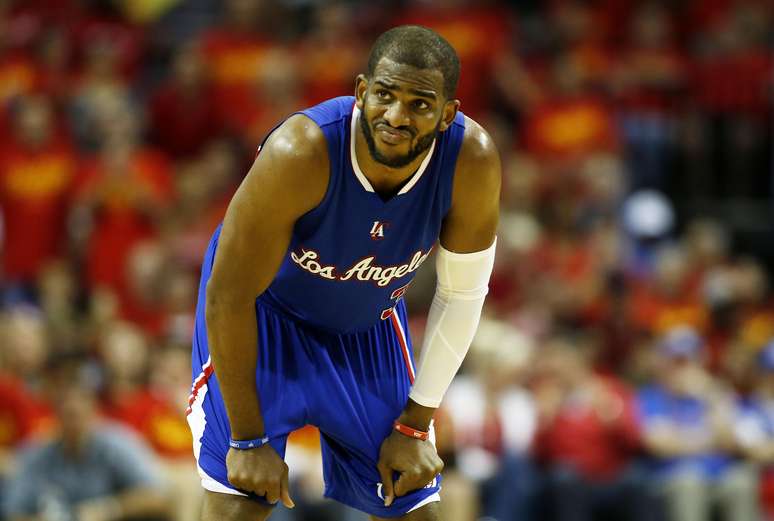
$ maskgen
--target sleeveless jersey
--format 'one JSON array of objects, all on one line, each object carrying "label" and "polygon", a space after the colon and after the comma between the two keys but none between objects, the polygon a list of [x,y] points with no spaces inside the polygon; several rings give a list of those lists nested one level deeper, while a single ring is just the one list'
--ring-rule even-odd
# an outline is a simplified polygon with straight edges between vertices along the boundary
[{"label": "sleeveless jersey", "polygon": [[314,121],[326,136],[330,165],[330,177],[326,193],[320,204],[296,221],[286,255],[274,280],[258,300],[304,323],[336,333],[347,333],[365,329],[388,317],[438,240],[442,222],[450,207],[454,171],[464,132],[464,116],[459,112],[452,125],[437,137],[419,168],[396,195],[385,201],[375,192],[357,164],[354,137],[359,111],[355,106],[353,97],[338,97],[300,112]]}]

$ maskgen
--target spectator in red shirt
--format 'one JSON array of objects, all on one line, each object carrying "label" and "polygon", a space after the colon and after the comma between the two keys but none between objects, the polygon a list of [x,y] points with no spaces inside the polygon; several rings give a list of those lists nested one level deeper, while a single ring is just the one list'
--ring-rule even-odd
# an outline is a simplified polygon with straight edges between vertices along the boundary
[{"label": "spectator in red shirt", "polygon": [[119,69],[119,50],[113,41],[104,36],[90,43],[90,47],[85,52],[85,62],[82,69],[74,80],[69,109],[70,115],[70,126],[79,147],[83,150],[94,151],[98,150],[111,123],[114,107],[130,103],[129,85],[121,75]]},{"label": "spectator in red shirt", "polygon": [[31,436],[47,432],[52,426],[53,422],[51,410],[43,398],[41,377],[43,368],[50,349],[43,317],[35,307],[18,307],[10,310],[0,317],[0,336],[3,340],[0,352],[0,429],[0,475],[13,450],[19,443],[29,440]]},{"label": "spectator in red shirt", "polygon": [[85,251],[88,281],[91,287],[105,286],[116,292],[124,308],[127,300],[126,263],[132,247],[140,241],[157,236],[161,216],[171,203],[172,195],[171,169],[166,155],[155,149],[141,146],[138,141],[139,125],[132,108],[118,102],[112,111],[101,116],[106,121],[110,121],[100,153],[87,164],[79,186],[77,199],[79,215],[93,217],[93,227],[87,237]]},{"label": "spectator in red shirt", "polygon": [[695,53],[692,80],[692,96],[696,101],[700,110],[696,115],[704,125],[697,157],[688,157],[687,165],[691,168],[691,195],[698,196],[769,198],[771,194],[770,177],[770,125],[772,106],[771,90],[774,65],[768,45],[772,13],[770,3],[734,2],[726,12],[706,34],[701,53]]},{"label": "spectator in red shirt", "polygon": [[696,282],[690,277],[692,267],[683,249],[674,246],[662,248],[658,253],[651,278],[643,280],[635,284],[630,307],[632,315],[633,325],[641,331],[660,334],[678,325],[688,325],[702,332],[706,329],[709,316],[707,307],[701,299]]},{"label": "spectator in red shirt", "polygon": [[588,88],[589,72],[578,59],[567,54],[557,58],[552,64],[550,93],[543,102],[536,105],[524,122],[523,135],[524,144],[527,150],[545,161],[550,160],[553,164],[580,160],[596,152],[612,151],[617,149],[619,138],[610,110],[603,100],[591,93]]},{"label": "spectator in red shirt", "polygon": [[629,38],[624,49],[620,54],[611,77],[611,85],[616,97],[620,112],[622,132],[627,144],[628,167],[631,173],[630,189],[665,189],[675,140],[677,97],[686,82],[687,66],[685,58],[675,45],[671,11],[664,6],[654,3],[644,3],[634,12],[630,25]]},{"label": "spectator in red shirt", "polygon": [[617,519],[635,520],[652,518],[653,508],[642,477],[633,468],[633,460],[640,442],[631,392],[623,383],[611,377],[601,377],[593,372],[591,352],[594,348],[589,338],[564,336],[556,336],[541,350],[539,374],[535,390],[535,397],[539,416],[535,444],[535,455],[545,468],[547,481],[546,499],[555,520],[591,520],[605,512]]},{"label": "spectator in red shirt", "polygon": [[3,244],[0,248],[5,276],[8,280],[28,284],[34,281],[42,266],[63,252],[65,232],[66,214],[74,181],[77,159],[66,140],[57,135],[53,112],[49,99],[39,96],[32,96],[21,100],[14,115],[14,135],[0,147],[0,208],[5,228]]},{"label": "spectator in red shirt", "polygon": [[357,75],[366,58],[363,43],[355,25],[355,11],[353,6],[342,2],[321,3],[316,8],[310,33],[301,41],[300,50],[307,95],[306,103],[315,104],[330,98],[342,95],[352,90],[351,79]]},{"label": "spectator in red shirt", "polygon": [[[253,0],[229,0],[224,3],[224,13],[222,23],[204,33],[202,37],[202,49],[212,77],[222,118],[229,119],[238,118],[251,94],[251,89],[263,70],[267,53],[275,46],[268,32],[273,19],[273,11],[277,6],[270,6],[268,2],[261,2]],[[283,25],[278,23],[274,29]]]},{"label": "spectator in red shirt", "polygon": [[186,158],[196,153],[220,132],[220,127],[214,91],[211,87],[201,52],[198,45],[190,44],[180,48],[173,59],[172,74],[153,96],[150,105],[150,126],[155,142],[176,158]]},{"label": "spectator in red shirt", "polygon": [[242,145],[248,155],[253,158],[258,146],[275,126],[303,106],[302,95],[303,78],[297,56],[287,50],[273,49],[266,52],[262,58],[263,62],[261,70],[245,92],[239,111],[228,114],[226,124],[230,133],[242,141]]}]

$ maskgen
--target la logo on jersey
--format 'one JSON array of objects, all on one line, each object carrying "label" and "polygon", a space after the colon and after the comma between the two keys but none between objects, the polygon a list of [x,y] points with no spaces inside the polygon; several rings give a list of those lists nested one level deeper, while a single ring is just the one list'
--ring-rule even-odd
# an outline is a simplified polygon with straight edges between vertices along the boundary
[{"label": "la logo on jersey", "polygon": [[389,228],[389,223],[384,222],[378,221],[374,221],[373,225],[370,231],[370,235],[373,240],[378,241],[384,239],[385,235],[385,228]]}]

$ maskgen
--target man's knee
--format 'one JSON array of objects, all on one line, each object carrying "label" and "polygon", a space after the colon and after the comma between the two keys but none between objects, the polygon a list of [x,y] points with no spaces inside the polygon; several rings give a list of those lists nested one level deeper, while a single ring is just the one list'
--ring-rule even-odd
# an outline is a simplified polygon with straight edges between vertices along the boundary
[{"label": "man's knee", "polygon": [[371,517],[372,521],[441,521],[440,510],[440,503],[436,501],[420,508],[399,518],[390,520],[386,520],[382,518]]},{"label": "man's knee", "polygon": [[271,507],[260,503],[247,497],[206,491],[202,508],[201,521],[263,521],[267,519],[272,511]]}]

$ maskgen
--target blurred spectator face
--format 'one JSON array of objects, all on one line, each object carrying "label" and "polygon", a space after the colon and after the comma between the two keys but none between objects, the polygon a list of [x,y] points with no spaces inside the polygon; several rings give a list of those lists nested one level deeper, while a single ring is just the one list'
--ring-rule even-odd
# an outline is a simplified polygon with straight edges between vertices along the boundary
[{"label": "blurred spectator face", "polygon": [[707,386],[708,375],[704,370],[701,358],[703,347],[703,340],[692,328],[679,326],[670,330],[660,339],[657,348],[661,357],[664,371],[662,375],[665,379],[666,386],[676,394],[684,396],[701,397]]},{"label": "blurred spectator face", "polygon": [[544,349],[548,354],[547,364],[545,367],[549,376],[564,384],[568,385],[572,387],[582,382],[588,376],[590,368],[590,361],[588,355],[587,347],[562,337],[557,337],[549,340]]},{"label": "blurred spectator face", "polygon": [[540,173],[538,165],[530,156],[514,154],[510,156],[509,160],[503,163],[507,173],[503,177],[503,202],[506,209],[531,209],[536,203]]},{"label": "blurred spectator face", "polygon": [[49,349],[44,321],[42,316],[37,310],[30,308],[19,308],[8,311],[3,321],[2,328],[4,359],[6,369],[20,377],[36,376],[43,366],[48,355]]},{"label": "blurred spectator face", "polygon": [[15,120],[15,128],[16,134],[21,141],[26,145],[33,148],[41,146],[49,141],[53,133],[53,116],[52,109],[49,102],[43,97],[36,96],[25,98],[21,103],[18,109]]},{"label": "blurred spectator face", "polygon": [[726,35],[728,39],[729,46],[729,50],[735,50],[739,48],[745,48],[749,46],[764,45],[770,26],[771,10],[765,7],[765,2],[759,2],[757,6],[755,2],[738,2],[732,8],[731,14],[727,19],[727,24]]},{"label": "blurred spectator face", "polygon": [[584,161],[580,171],[587,193],[587,198],[597,205],[605,207],[610,207],[617,205],[623,192],[624,165],[619,157],[605,154],[595,154]]},{"label": "blurred spectator face", "polygon": [[253,29],[256,25],[259,13],[266,7],[264,0],[225,0],[225,18],[228,24],[234,27],[244,30],[248,30]]},{"label": "blurred spectator face", "polygon": [[479,325],[471,350],[469,363],[482,384],[492,393],[496,393],[501,390],[519,383],[531,359],[534,345],[531,339],[510,324],[494,319],[484,318]]},{"label": "blurred spectator face", "polygon": [[62,431],[62,436],[65,440],[77,443],[83,440],[90,431],[96,416],[95,392],[77,387],[69,388],[65,387],[57,395],[58,405],[56,405],[56,411]]},{"label": "blurred spectator face", "polygon": [[114,324],[105,331],[100,341],[100,351],[105,365],[111,376],[111,380],[116,379],[134,381],[139,380],[147,367],[148,349],[147,340],[141,331],[131,324],[118,322]]},{"label": "blurred spectator face", "polygon": [[553,66],[552,73],[553,85],[557,95],[566,96],[572,96],[580,94],[583,90],[586,79],[584,71],[579,63],[569,55],[565,55],[555,60]]},{"label": "blurred spectator face", "polygon": [[163,301],[165,311],[167,315],[167,326],[165,332],[168,338],[184,344],[189,342],[194,326],[194,302],[196,301],[197,279],[193,274],[182,270],[175,270],[169,277],[165,277]]},{"label": "blurred spectator face", "polygon": [[39,288],[41,295],[41,300],[45,302],[58,303],[69,303],[74,299],[77,289],[77,283],[74,279],[73,275],[64,262],[57,262],[51,264],[42,270],[39,282]]},{"label": "blurred spectator face", "polygon": [[219,140],[209,144],[205,151],[203,158],[203,164],[209,185],[210,195],[218,195],[222,194],[224,190],[235,184],[234,181],[235,172],[240,172],[239,159],[235,148],[232,144],[225,140]]},{"label": "blurred spectator face", "polygon": [[191,274],[181,270],[175,270],[172,276],[168,277],[164,290],[164,299],[167,309],[172,312],[183,312],[190,311],[195,300],[197,287],[197,282],[195,277]]},{"label": "blurred spectator face", "polygon": [[195,89],[201,86],[206,80],[206,71],[200,50],[197,45],[190,45],[182,47],[175,57],[173,68],[174,81],[185,89]]},{"label": "blurred spectator face", "polygon": [[332,39],[351,32],[353,13],[353,8],[342,2],[320,4],[315,13],[315,19],[314,30],[318,35],[322,34]]},{"label": "blurred spectator face", "polygon": [[93,325],[99,329],[113,321],[117,317],[119,304],[118,298],[114,292],[106,287],[97,287],[91,293],[89,303],[89,315]]},{"label": "blurred spectator face", "polygon": [[635,45],[644,48],[656,48],[661,47],[670,42],[671,38],[671,24],[668,11],[661,5],[657,3],[649,3],[641,6],[634,15],[632,23],[632,37]]},{"label": "blurred spectator face", "polygon": [[86,63],[85,67],[92,77],[98,79],[113,79],[118,69],[118,53],[113,44],[107,38],[101,38],[87,47],[85,59]]},{"label": "blurred spectator face", "polygon": [[49,370],[46,380],[49,401],[54,407],[59,424],[61,437],[67,449],[73,451],[78,449],[86,439],[93,428],[97,415],[97,388],[98,381],[92,367],[84,361],[68,360],[62,362],[56,367]]},{"label": "blurred spectator face", "polygon": [[567,1],[559,3],[558,7],[554,11],[553,21],[562,41],[569,44],[575,44],[583,41],[587,39],[592,28],[592,18],[590,10],[580,2]]},{"label": "blurred spectator face", "polygon": [[132,295],[141,303],[158,303],[163,289],[167,263],[166,252],[159,242],[145,242],[134,247],[130,255],[127,265],[127,281]]},{"label": "blurred spectator face", "polygon": [[694,262],[704,267],[713,265],[724,260],[727,256],[729,247],[727,234],[725,229],[717,222],[706,220],[696,220],[688,225],[685,241],[688,248],[688,253]]},{"label": "blurred spectator face", "polygon": [[658,288],[667,295],[677,295],[683,288],[685,278],[687,274],[687,260],[683,252],[677,248],[665,248],[659,253],[656,261],[655,274],[655,281]]},{"label": "blurred spectator face", "polygon": [[292,54],[285,51],[277,50],[270,52],[263,63],[261,72],[259,76],[260,93],[266,99],[271,99],[273,103],[283,105],[287,103],[296,103],[299,96],[301,84],[300,71]]},{"label": "blurred spectator face", "polygon": [[150,372],[150,384],[154,389],[162,391],[172,400],[179,395],[178,403],[183,403],[189,393],[191,376],[190,363],[190,354],[188,349],[183,347],[168,347],[158,351],[154,356]]},{"label": "blurred spectator face", "polygon": [[734,293],[738,302],[746,304],[755,304],[763,301],[767,295],[768,289],[768,278],[762,266],[756,260],[750,259],[743,261],[735,268],[733,276]]},{"label": "blurred spectator face", "polygon": [[140,136],[142,124],[138,111],[128,103],[129,102],[117,93],[111,92],[104,95],[100,103],[95,106],[97,124],[103,133],[103,148],[109,148],[109,153],[103,154],[109,162],[114,154],[120,153],[126,155],[137,143]]},{"label": "blurred spectator face", "polygon": [[186,165],[179,170],[175,178],[176,191],[181,210],[190,209],[195,211],[205,206],[211,194],[207,168],[206,168],[203,160]]},{"label": "blurred spectator face", "polygon": [[38,55],[40,59],[48,68],[55,69],[64,69],[68,64],[70,57],[70,43],[63,31],[59,29],[52,29],[42,36],[38,49]]}]

